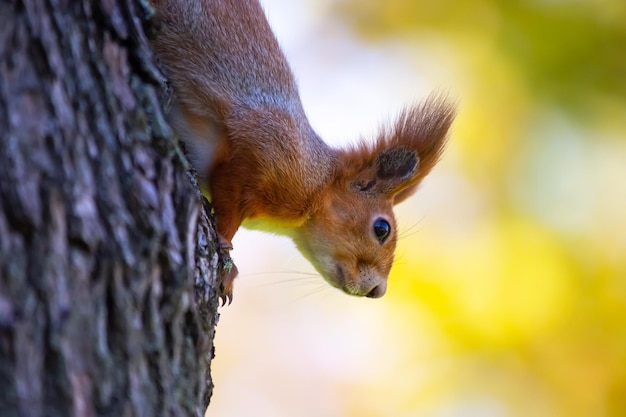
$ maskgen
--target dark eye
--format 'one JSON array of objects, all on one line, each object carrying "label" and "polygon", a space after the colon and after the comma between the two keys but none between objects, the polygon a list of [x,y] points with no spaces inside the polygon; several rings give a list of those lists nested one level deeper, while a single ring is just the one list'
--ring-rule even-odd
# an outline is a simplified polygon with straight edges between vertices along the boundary
[{"label": "dark eye", "polygon": [[376,237],[381,244],[387,239],[390,234],[391,230],[391,226],[390,226],[389,222],[381,218],[374,221],[373,228]]}]

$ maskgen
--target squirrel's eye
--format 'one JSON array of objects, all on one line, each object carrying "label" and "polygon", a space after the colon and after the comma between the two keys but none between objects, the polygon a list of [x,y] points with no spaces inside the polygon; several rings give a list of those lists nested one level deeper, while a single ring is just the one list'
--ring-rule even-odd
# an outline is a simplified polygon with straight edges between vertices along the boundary
[{"label": "squirrel's eye", "polygon": [[390,234],[391,230],[391,226],[390,226],[389,222],[381,218],[374,221],[373,228],[376,237],[381,244],[387,239]]}]

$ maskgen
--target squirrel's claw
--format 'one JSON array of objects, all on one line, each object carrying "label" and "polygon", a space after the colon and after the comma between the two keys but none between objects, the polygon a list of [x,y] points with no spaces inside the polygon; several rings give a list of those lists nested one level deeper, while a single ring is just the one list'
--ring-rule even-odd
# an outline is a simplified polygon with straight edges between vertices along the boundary
[{"label": "squirrel's claw", "polygon": [[229,265],[225,265],[222,278],[221,277],[220,290],[221,293],[220,298],[221,302],[221,306],[228,304],[229,306],[232,302],[233,296],[233,288],[234,280],[238,274],[238,270],[230,258],[231,257],[227,254],[230,261]]},{"label": "squirrel's claw", "polygon": [[221,306],[232,304],[233,294],[233,288],[234,280],[238,274],[238,270],[231,257],[229,252],[232,248],[232,243],[224,238],[222,235],[218,234],[218,242],[219,246],[218,249],[222,266],[220,273],[220,294]]},{"label": "squirrel's claw", "polygon": [[224,307],[226,305],[230,305],[232,302],[232,294],[226,295],[222,294],[220,297],[220,307]]}]

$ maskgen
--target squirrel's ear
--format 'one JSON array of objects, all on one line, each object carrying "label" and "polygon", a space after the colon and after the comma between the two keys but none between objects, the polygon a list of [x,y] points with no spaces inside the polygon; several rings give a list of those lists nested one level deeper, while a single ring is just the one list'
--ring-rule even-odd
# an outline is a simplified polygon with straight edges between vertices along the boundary
[{"label": "squirrel's ear", "polygon": [[404,184],[411,180],[418,171],[419,157],[416,150],[402,147],[403,148],[394,148],[384,149],[379,152],[375,160],[375,174],[373,191],[389,195],[395,195],[400,188],[404,188]]},{"label": "squirrel's ear", "polygon": [[414,175],[417,169],[419,158],[415,150],[406,148],[383,149],[378,155],[376,159],[377,177],[381,180],[396,182],[402,182]]},{"label": "squirrel's ear", "polygon": [[360,172],[353,177],[352,187],[362,192],[387,195],[396,205],[415,192],[420,182],[430,171],[438,161],[444,149],[449,129],[455,114],[454,108],[442,96],[432,96],[424,102],[404,110],[391,127],[382,130],[373,146],[362,145],[360,149],[352,151],[349,159],[360,159]]}]

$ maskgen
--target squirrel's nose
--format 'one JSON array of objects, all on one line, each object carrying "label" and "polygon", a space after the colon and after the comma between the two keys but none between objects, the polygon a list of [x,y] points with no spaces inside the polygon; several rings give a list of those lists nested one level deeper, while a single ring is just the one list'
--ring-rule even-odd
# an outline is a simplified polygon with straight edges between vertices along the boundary
[{"label": "squirrel's nose", "polygon": [[383,296],[385,294],[386,290],[386,282],[384,282],[376,286],[367,294],[366,293],[366,297],[371,298],[379,298]]}]

